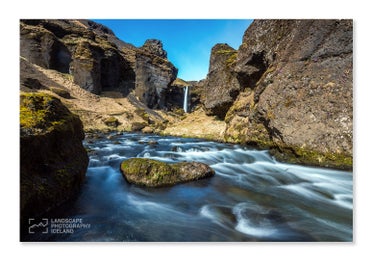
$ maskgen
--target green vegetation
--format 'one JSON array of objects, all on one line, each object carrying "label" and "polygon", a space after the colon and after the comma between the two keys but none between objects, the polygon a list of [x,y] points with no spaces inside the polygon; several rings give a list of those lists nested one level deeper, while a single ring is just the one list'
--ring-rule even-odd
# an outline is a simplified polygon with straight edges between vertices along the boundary
[{"label": "green vegetation", "polygon": [[136,184],[144,185],[149,186],[157,186],[164,181],[170,184],[174,181],[171,180],[174,179],[177,172],[174,168],[167,164],[166,163],[150,159],[138,158],[132,158],[122,162],[121,166],[121,170],[124,175],[131,178],[132,181]]},{"label": "green vegetation", "polygon": [[67,121],[71,121],[72,119],[76,118],[75,115],[71,114],[66,107],[62,105],[60,101],[52,96],[45,93],[26,93],[22,92],[20,98],[20,125],[22,133],[43,132],[49,132],[55,129],[62,130],[70,128],[65,128]]},{"label": "green vegetation", "polygon": [[237,57],[237,52],[233,53],[226,61],[226,63],[228,66],[232,66],[236,63]]},{"label": "green vegetation", "polygon": [[351,170],[353,165],[353,157],[343,153],[329,152],[321,152],[304,147],[290,146],[292,147],[287,146],[285,147],[277,147],[271,150],[271,154],[281,161],[286,162],[300,164],[319,166],[326,167],[343,169],[347,170]]},{"label": "green vegetation", "polygon": [[237,54],[237,51],[233,49],[221,49],[217,51],[216,54]]},{"label": "green vegetation", "polygon": [[137,109],[133,112],[136,112],[134,113],[141,117],[144,121],[148,123],[149,121],[149,115],[145,110],[144,108],[139,108]]},{"label": "green vegetation", "polygon": [[236,63],[237,57],[238,52],[236,50],[232,49],[220,49],[215,52],[216,55],[225,55],[226,57],[226,62],[225,60],[226,65],[230,67],[234,65]]},{"label": "green vegetation", "polygon": [[116,118],[112,116],[109,117],[103,120],[105,121],[103,121],[107,126],[116,127],[120,124],[120,123],[117,118]]},{"label": "green vegetation", "polygon": [[148,125],[147,123],[143,122],[133,122],[131,125],[131,131],[139,131],[141,130]]},{"label": "green vegetation", "polygon": [[170,186],[179,183],[213,176],[214,172],[208,165],[196,162],[182,162],[174,164],[170,164],[155,160],[143,158],[132,158],[122,162],[120,168],[124,177],[131,183],[143,186],[152,187]]}]

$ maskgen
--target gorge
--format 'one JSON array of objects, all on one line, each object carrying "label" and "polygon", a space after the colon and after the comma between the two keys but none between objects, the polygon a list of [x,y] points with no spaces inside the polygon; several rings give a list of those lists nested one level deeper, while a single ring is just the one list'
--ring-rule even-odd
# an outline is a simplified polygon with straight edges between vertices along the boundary
[{"label": "gorge", "polygon": [[[20,20],[20,58],[21,120],[21,241],[352,241],[352,235],[353,88],[352,71],[352,20],[255,20],[245,32],[241,46],[236,50],[226,44],[217,44],[211,50],[209,70],[206,79],[195,81],[177,78],[178,70],[169,60],[160,40],[150,39],[138,48],[117,38],[109,28],[89,20]],[[210,166],[216,173],[214,177],[154,190],[129,184],[121,176],[119,163],[132,158],[153,159],[173,165],[179,162],[200,162]],[[92,226],[91,230],[80,230],[70,234],[29,234],[29,219],[44,218],[82,218]],[[83,149],[81,142],[85,132],[86,137]],[[71,157],[80,158],[70,162]]]}]

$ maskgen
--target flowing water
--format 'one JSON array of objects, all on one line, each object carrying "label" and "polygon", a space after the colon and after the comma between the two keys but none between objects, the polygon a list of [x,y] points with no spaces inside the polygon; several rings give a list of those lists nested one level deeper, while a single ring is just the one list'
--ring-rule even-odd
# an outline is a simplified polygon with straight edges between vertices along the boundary
[{"label": "flowing water", "polygon": [[[260,151],[237,145],[225,144],[202,140],[139,134],[134,133],[102,138],[86,142],[86,146],[93,151],[91,155],[85,183],[79,196],[74,200],[55,211],[48,217],[65,218],[81,218],[85,224],[90,224],[89,228],[75,229],[73,233],[31,235],[30,240],[41,241],[209,241],[352,241],[353,203],[353,181],[351,172],[286,164],[277,162],[265,151]],[[183,161],[199,161],[210,165],[217,172],[212,178],[181,184],[171,187],[154,189],[138,187],[127,183],[123,178],[119,169],[121,161],[132,157],[145,157],[172,163]]]}]

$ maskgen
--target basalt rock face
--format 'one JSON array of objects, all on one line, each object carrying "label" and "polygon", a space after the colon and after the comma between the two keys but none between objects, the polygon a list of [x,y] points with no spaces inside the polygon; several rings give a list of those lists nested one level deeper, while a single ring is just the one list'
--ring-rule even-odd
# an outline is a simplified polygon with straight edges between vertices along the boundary
[{"label": "basalt rock face", "polygon": [[[48,69],[53,69],[63,73],[72,75],[75,83],[85,89],[93,93],[98,94],[106,90],[117,90],[123,93],[127,93],[134,88],[135,76],[133,65],[134,65],[134,56],[127,55],[127,50],[132,49],[134,54],[136,48],[117,39],[110,29],[91,21],[83,20],[22,20],[20,24],[21,29],[20,44],[20,54],[29,62]],[[117,43],[122,43],[123,50],[127,48],[126,52],[118,48]]]},{"label": "basalt rock face", "polygon": [[30,62],[38,65],[42,67],[56,70],[64,73],[68,73],[69,69],[69,65],[71,61],[71,53],[63,43],[51,32],[45,28],[40,26],[32,26],[38,22],[31,19],[31,21],[27,21],[31,24],[27,25],[23,22],[21,22],[20,37],[20,52],[21,56],[25,58]]},{"label": "basalt rock face", "polygon": [[150,108],[155,108],[162,109],[166,107],[166,95],[169,88],[170,90],[172,82],[176,79],[178,70],[174,66],[172,63],[167,60],[167,54],[163,49],[162,43],[158,40],[151,40],[146,41],[136,54],[136,66],[135,70],[136,74],[136,84],[135,93],[138,98]]},{"label": "basalt rock face", "polygon": [[119,91],[125,96],[134,90],[137,97],[150,108],[165,108],[165,99],[167,92],[177,75],[177,69],[167,59],[167,55],[160,40],[147,40],[143,46],[139,48],[118,39],[110,29],[100,24],[87,20],[21,20],[20,51],[21,56],[30,63],[49,69],[53,69],[63,73],[70,74],[77,85],[99,96],[103,91]]},{"label": "basalt rock face", "polygon": [[260,146],[273,148],[273,153],[280,159],[301,163],[344,168],[352,168],[353,94],[352,70],[353,58],[353,28],[351,20],[255,20],[245,33],[242,44],[238,50],[237,59],[234,70],[242,92],[228,112],[225,118],[227,125],[225,136],[226,141],[249,143],[254,143]]},{"label": "basalt rock face", "polygon": [[226,113],[231,106],[238,95],[240,90],[240,85],[235,75],[234,68],[237,56],[237,51],[228,45],[226,44],[217,44],[212,49],[210,59],[210,65],[208,74],[204,85],[205,95],[204,106],[208,115],[215,115],[224,120]]},{"label": "basalt rock face", "polygon": [[84,136],[82,123],[78,117],[70,112],[58,99],[46,94],[40,93],[22,93],[20,103],[20,159],[21,173],[20,180],[21,224],[27,224],[28,218],[36,218],[41,216],[45,212],[65,202],[77,194],[84,180],[86,171],[88,164],[88,157],[85,149],[82,144]]}]

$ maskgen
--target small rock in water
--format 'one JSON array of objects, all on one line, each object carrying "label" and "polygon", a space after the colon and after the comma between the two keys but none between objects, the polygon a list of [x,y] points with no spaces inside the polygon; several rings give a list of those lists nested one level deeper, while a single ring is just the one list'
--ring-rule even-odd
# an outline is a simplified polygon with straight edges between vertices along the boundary
[{"label": "small rock in water", "polygon": [[171,149],[172,152],[183,152],[182,148],[178,146],[173,146]]}]

